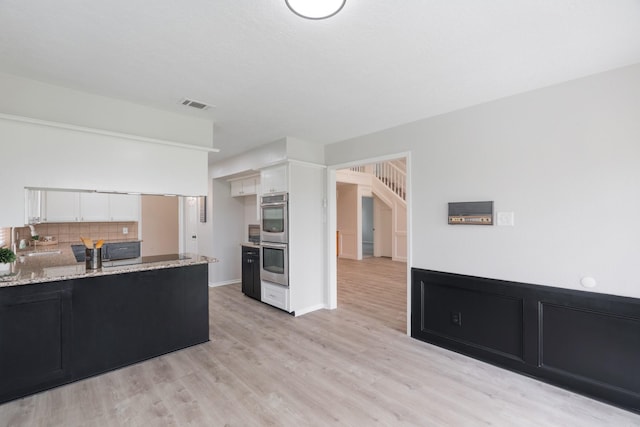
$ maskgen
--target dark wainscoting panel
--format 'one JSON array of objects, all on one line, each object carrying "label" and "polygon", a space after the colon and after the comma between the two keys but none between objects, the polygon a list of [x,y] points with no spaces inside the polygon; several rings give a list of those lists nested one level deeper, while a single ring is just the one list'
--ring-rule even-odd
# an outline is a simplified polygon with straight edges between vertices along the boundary
[{"label": "dark wainscoting panel", "polygon": [[640,300],[616,296],[452,274],[412,268],[412,337],[417,338],[467,355],[607,402],[640,413]]},{"label": "dark wainscoting panel", "polygon": [[523,356],[522,330],[523,326],[523,314],[522,299],[488,292],[437,285],[423,285],[422,290],[425,295],[422,318],[422,330],[447,338],[452,338],[458,341],[482,350],[518,360],[522,360]]}]

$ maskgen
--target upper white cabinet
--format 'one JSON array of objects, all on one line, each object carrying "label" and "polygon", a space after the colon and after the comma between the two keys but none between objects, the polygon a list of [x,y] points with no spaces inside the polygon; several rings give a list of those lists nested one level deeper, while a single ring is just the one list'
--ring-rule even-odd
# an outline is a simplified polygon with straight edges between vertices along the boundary
[{"label": "upper white cabinet", "polygon": [[109,194],[109,221],[138,221],[140,213],[140,196],[136,195],[122,194]]},{"label": "upper white cabinet", "polygon": [[288,169],[287,164],[264,169],[261,172],[261,184],[262,194],[266,194],[284,192],[288,192]]},{"label": "upper white cabinet", "polygon": [[256,176],[254,177],[244,178],[230,181],[231,189],[231,196],[234,197],[253,195],[257,194],[260,186],[260,178]]},{"label": "upper white cabinet", "polygon": [[26,215],[25,220],[25,224],[35,224],[40,223],[43,219],[44,212],[43,211],[43,200],[42,202],[43,193],[41,190],[31,189],[25,189],[25,211]]},{"label": "upper white cabinet", "polygon": [[79,193],[80,211],[80,221],[89,222],[98,222],[109,221],[109,195],[102,193]]},{"label": "upper white cabinet", "polygon": [[[140,209],[140,196],[136,195],[83,192],[42,191],[43,211],[41,222],[97,222],[120,221],[139,221]],[[35,214],[35,209],[28,208],[29,215]],[[28,203],[36,197],[31,195]]]},{"label": "upper white cabinet", "polygon": [[75,192],[55,191],[45,191],[43,200],[44,202],[44,214],[42,220],[44,222],[75,222],[80,220],[80,202],[79,193]]}]

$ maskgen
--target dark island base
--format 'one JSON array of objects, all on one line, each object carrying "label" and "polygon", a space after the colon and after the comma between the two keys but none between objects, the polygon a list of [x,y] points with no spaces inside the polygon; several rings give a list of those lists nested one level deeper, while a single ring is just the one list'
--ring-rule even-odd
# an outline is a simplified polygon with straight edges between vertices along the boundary
[{"label": "dark island base", "polygon": [[0,288],[0,403],[109,371],[177,350],[209,341],[208,278],[208,264],[186,266],[12,287]]},{"label": "dark island base", "polygon": [[538,379],[606,402],[640,414],[640,376],[637,371],[640,358],[640,299],[495,280],[412,268],[412,295],[411,324],[413,337]]}]

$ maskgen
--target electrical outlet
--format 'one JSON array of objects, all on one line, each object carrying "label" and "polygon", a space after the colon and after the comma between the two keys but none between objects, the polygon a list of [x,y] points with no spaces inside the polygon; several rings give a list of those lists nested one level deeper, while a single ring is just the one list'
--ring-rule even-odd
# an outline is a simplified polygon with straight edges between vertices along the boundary
[{"label": "electrical outlet", "polygon": [[450,316],[451,323],[458,326],[462,326],[462,323],[461,312],[451,312],[450,314],[451,318]]},{"label": "electrical outlet", "polygon": [[122,230],[122,234],[126,235],[127,233],[128,235],[128,227],[123,227]]}]

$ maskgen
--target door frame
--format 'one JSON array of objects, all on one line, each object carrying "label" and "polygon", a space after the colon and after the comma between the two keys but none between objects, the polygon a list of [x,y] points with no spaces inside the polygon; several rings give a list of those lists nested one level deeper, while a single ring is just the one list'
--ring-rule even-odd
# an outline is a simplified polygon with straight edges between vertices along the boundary
[{"label": "door frame", "polygon": [[326,287],[327,291],[327,309],[337,309],[337,243],[336,239],[337,221],[337,207],[336,176],[337,170],[368,164],[386,161],[406,157],[406,180],[407,190],[406,194],[407,212],[407,284],[406,289],[407,303],[406,307],[407,335],[411,336],[411,276],[412,254],[412,199],[411,195],[413,187],[411,180],[411,151],[407,151],[371,158],[366,158],[327,167],[327,246],[327,263],[326,267],[327,275]]},{"label": "door frame", "polygon": [[[194,253],[198,253],[198,224],[199,216],[198,201],[197,197],[187,196],[180,196],[179,207],[179,223],[182,225],[179,230],[179,239],[180,253],[190,252]],[[190,246],[195,243],[195,250],[191,251]],[[191,235],[196,235],[196,240],[192,239]]]}]

